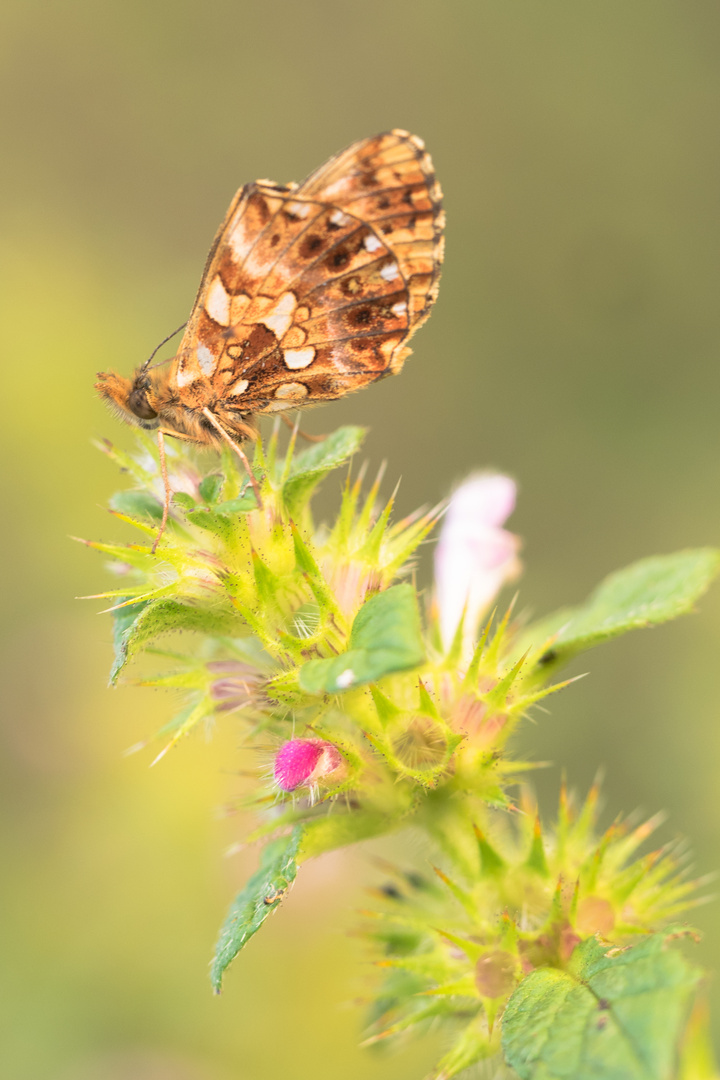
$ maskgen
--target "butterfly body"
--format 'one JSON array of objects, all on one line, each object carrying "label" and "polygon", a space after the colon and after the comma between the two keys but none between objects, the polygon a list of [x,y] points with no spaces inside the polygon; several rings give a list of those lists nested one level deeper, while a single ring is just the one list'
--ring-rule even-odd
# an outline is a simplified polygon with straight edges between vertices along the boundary
[{"label": "butterfly body", "polygon": [[436,297],[443,250],[441,192],[422,141],[404,131],[397,130],[358,142],[328,161],[301,184],[284,186],[262,180],[239,189],[217,234],[207,260],[197,297],[178,352],[167,366],[141,367],[131,381],[113,372],[100,374],[97,389],[132,423],[200,443],[218,444],[228,436],[237,443],[253,433],[251,418],[339,398],[400,369],[409,352],[406,342],[427,316]]}]

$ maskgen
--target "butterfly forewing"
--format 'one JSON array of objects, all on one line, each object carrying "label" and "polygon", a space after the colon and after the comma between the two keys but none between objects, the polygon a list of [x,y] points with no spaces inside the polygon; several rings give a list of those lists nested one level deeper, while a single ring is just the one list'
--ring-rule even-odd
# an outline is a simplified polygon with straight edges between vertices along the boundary
[{"label": "butterfly forewing", "polygon": [[194,382],[210,380],[224,408],[244,413],[269,412],[341,396],[401,367],[408,338],[426,316],[436,295],[442,252],[443,217],[440,191],[421,141],[397,131],[354,144],[316,171],[299,187],[284,188],[262,180],[239,191],[212,248],[194,309],[176,360],[174,378],[180,399],[192,396]]}]

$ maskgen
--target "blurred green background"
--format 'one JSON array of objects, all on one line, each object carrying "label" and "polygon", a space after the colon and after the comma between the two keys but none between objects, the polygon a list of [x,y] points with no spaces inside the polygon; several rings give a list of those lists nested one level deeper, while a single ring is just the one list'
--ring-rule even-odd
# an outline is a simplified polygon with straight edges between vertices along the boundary
[{"label": "blurred green background", "polygon": [[[189,740],[151,772],[146,757],[121,758],[122,749],[154,731],[168,714],[169,701],[142,688],[107,690],[110,620],[72,598],[106,586],[100,562],[66,535],[112,538],[118,531],[100,507],[117,484],[112,466],[89,445],[93,435],[131,442],[96,398],[91,385],[97,369],[131,370],[189,311],[208,245],[237,185],[258,176],[296,180],[353,139],[400,125],[425,138],[444,186],[448,219],[447,261],[439,302],[402,376],[309,416],[316,432],[347,422],[370,424],[370,461],[390,460],[388,487],[402,474],[401,510],[439,498],[471,468],[492,465],[517,475],[522,491],[512,527],[524,537],[526,565],[520,603],[539,614],[582,598],[604,574],[643,555],[720,542],[719,349],[720,157],[720,7],[712,0],[543,0],[368,0],[364,3],[110,0],[4,0],[0,14],[3,445],[3,567],[0,1074],[10,1080],[242,1080],[422,1077],[436,1048],[432,1041],[377,1060],[356,1048],[360,1016],[351,1001],[365,992],[371,976],[358,943],[344,936],[373,872],[367,852],[328,858],[306,873],[287,904],[237,964],[220,999],[211,997],[206,964],[229,898],[252,864],[252,856],[222,859],[241,824],[219,810],[237,788],[237,733],[225,722],[211,741]],[[523,752],[556,763],[537,779],[547,807],[555,796],[561,763],[581,789],[606,765],[606,817],[636,808],[668,810],[664,836],[688,835],[701,873],[719,868],[720,808],[720,589],[688,620],[602,648],[580,666],[593,672],[521,736]],[[706,964],[720,970],[718,903],[698,912]]]}]

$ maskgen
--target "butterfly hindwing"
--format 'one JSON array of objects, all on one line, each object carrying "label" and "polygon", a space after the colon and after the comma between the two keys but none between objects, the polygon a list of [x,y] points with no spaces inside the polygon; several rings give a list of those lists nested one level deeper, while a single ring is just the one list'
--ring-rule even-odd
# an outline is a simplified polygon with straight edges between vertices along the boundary
[{"label": "butterfly hindwing", "polygon": [[224,408],[244,413],[269,412],[341,396],[401,367],[407,340],[427,314],[436,294],[442,251],[442,217],[439,188],[420,140],[399,131],[356,143],[317,170],[301,186],[282,187],[262,180],[239,191],[216,238],[176,363],[174,378],[180,398],[191,396],[194,382],[210,380]]},{"label": "butterfly hindwing", "polygon": [[355,144],[332,158],[301,185],[298,192],[330,201],[372,226],[397,257],[402,274],[409,284],[411,330],[415,329],[427,316],[436,297],[443,252],[444,217],[441,190],[434,173],[432,162],[420,139],[404,131],[396,130]]}]

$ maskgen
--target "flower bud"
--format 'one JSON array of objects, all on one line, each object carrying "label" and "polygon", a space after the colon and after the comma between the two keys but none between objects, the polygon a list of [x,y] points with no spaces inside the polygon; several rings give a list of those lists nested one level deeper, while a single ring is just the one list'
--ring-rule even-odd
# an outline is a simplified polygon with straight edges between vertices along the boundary
[{"label": "flower bud", "polygon": [[216,703],[215,708],[217,712],[231,711],[262,703],[259,688],[262,678],[260,673],[249,664],[234,660],[210,661],[206,666],[209,674],[220,677],[214,679],[210,685],[210,696]]},{"label": "flower bud", "polygon": [[274,764],[274,778],[279,788],[289,793],[302,785],[311,785],[333,772],[343,763],[342,755],[332,743],[319,739],[293,739],[283,744],[276,756]]},{"label": "flower bud", "polygon": [[519,964],[517,959],[511,954],[502,950],[494,950],[486,953],[478,959],[475,968],[475,983],[478,991],[483,997],[493,999],[508,995],[514,987],[517,980]]}]

